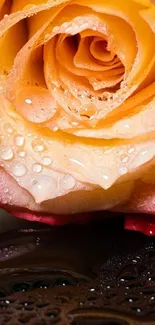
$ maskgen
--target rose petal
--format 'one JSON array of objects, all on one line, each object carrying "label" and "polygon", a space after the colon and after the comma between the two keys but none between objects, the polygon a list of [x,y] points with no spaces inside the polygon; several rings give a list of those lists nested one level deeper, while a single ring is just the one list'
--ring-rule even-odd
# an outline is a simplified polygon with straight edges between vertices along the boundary
[{"label": "rose petal", "polygon": [[1,101],[0,112],[1,121],[0,126],[0,180],[1,184],[0,203],[19,217],[53,224],[69,222],[72,218],[76,220],[76,214],[90,211],[112,209],[116,211],[155,213],[153,199],[155,182],[154,177],[155,135],[154,131],[155,87],[155,58],[154,7],[149,1],[131,0],[127,2],[114,0],[106,1],[98,0],[52,1],[38,0],[28,1],[14,0],[10,6],[2,1],[0,12],[4,17],[0,22],[0,47],[2,58],[0,65],[0,97]]}]

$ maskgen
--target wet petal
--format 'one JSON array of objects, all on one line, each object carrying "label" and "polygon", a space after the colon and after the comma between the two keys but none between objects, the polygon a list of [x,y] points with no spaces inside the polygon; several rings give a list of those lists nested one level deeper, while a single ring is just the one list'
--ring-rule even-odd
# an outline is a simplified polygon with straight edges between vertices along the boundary
[{"label": "wet petal", "polygon": [[[155,102],[155,27],[154,23],[155,7],[149,0],[131,0],[127,2],[114,0],[107,1],[83,0],[68,1],[62,0],[34,0],[30,1],[16,0],[12,1],[0,1],[0,48],[2,58],[0,64],[0,97],[1,101],[0,112],[0,180],[3,191],[0,195],[1,205],[23,218],[55,224],[56,220],[55,214],[59,214],[59,225],[72,220],[68,214],[109,209],[128,212],[148,212],[148,201],[154,188],[155,124],[154,118]],[[140,190],[141,181],[145,190],[145,196]],[[150,203],[150,212],[154,214],[154,206]],[[53,215],[50,221],[47,211]],[[44,217],[39,217],[37,213],[43,213]],[[26,209],[21,214],[20,208]]]}]

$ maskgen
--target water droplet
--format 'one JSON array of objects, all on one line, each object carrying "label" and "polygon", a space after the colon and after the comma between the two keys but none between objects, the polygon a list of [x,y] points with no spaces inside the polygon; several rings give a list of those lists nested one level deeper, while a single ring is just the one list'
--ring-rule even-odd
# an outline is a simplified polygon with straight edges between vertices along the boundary
[{"label": "water droplet", "polygon": [[118,152],[118,155],[121,156],[124,154],[124,149],[120,149]]},{"label": "water droplet", "polygon": [[95,292],[95,288],[90,288],[89,291],[94,292]]},{"label": "water droplet", "polygon": [[89,117],[89,118],[93,116],[93,118],[96,114],[96,107],[92,104],[84,104],[86,105],[82,105],[79,113],[80,113],[81,116],[85,116]]},{"label": "water droplet", "polygon": [[131,123],[129,122],[130,123],[126,122],[124,125],[124,127],[129,129],[130,127],[131,129]]},{"label": "water droplet", "polygon": [[146,155],[148,152],[148,150],[146,149],[141,151],[141,155]]},{"label": "water droplet", "polygon": [[9,191],[9,189],[8,188],[4,188],[3,192],[4,190],[4,193],[8,193]]},{"label": "water droplet", "polygon": [[44,199],[48,200],[47,199],[52,196],[50,195],[53,194],[56,190],[57,186],[57,182],[54,178],[49,175],[46,175],[42,173],[40,173],[39,175],[38,173],[36,180],[35,178],[31,180],[32,187],[31,185],[31,187],[34,194],[35,196],[37,193],[37,197],[40,202],[41,199],[41,203]]},{"label": "water droplet", "polygon": [[18,154],[19,157],[24,158],[26,154],[24,151],[19,151]]},{"label": "water droplet", "polygon": [[129,161],[129,157],[127,155],[123,155],[121,158],[121,162],[123,163],[127,163]]},{"label": "water droplet", "polygon": [[37,247],[40,243],[40,237],[37,237],[36,241]]},{"label": "water droplet", "polygon": [[12,166],[11,171],[12,169],[12,173],[14,174],[14,176],[20,177],[25,175],[27,171],[27,169],[25,165],[19,162],[15,162]]},{"label": "water droplet", "polygon": [[58,126],[54,126],[56,127],[53,127],[53,131],[55,132],[58,131]]},{"label": "water droplet", "polygon": [[52,118],[56,111],[56,102],[54,98],[53,98],[48,90],[43,87],[37,86],[29,86],[27,87],[21,88],[21,89],[17,91],[16,95],[14,97],[14,104],[16,108],[20,110],[20,114],[27,120],[32,121],[30,122],[40,123],[44,122]]},{"label": "water droplet", "polygon": [[10,123],[6,123],[4,126],[5,131],[10,134],[14,133],[13,132],[13,128],[11,124]]},{"label": "water droplet", "polygon": [[102,175],[104,176],[102,176],[104,180],[108,180],[109,178],[109,176],[105,174]]},{"label": "water droplet", "polygon": [[134,259],[132,260],[133,264],[137,264],[137,260]]},{"label": "water droplet", "polygon": [[41,161],[42,164],[46,166],[48,166],[52,163],[52,159],[49,157],[43,157]]},{"label": "water droplet", "polygon": [[36,181],[32,184],[35,185],[36,189],[39,191],[43,190],[42,189],[42,185],[40,184]]},{"label": "water droplet", "polygon": [[78,122],[74,121],[71,122],[72,126],[77,126],[78,124]]},{"label": "water droplet", "polygon": [[60,186],[64,189],[70,189],[74,188],[74,187],[76,183],[75,179],[70,175],[65,175],[60,181]]},{"label": "water droplet", "polygon": [[4,146],[0,148],[0,156],[2,159],[8,161],[6,160],[11,160],[13,157],[13,152],[11,148],[7,147],[4,147]]},{"label": "water droplet", "polygon": [[16,135],[15,138],[15,144],[20,147],[24,145],[24,142],[25,140],[23,136],[19,134],[20,135]]},{"label": "water droplet", "polygon": [[32,100],[28,98],[25,100],[26,104],[32,105],[30,104],[32,104]]},{"label": "water droplet", "polygon": [[10,301],[9,300],[5,300],[6,305],[7,304],[10,304]]},{"label": "water droplet", "polygon": [[129,147],[128,153],[130,154],[134,152],[135,150],[134,146],[133,148],[132,146],[130,149]]},{"label": "water droplet", "polygon": [[44,145],[42,140],[40,139],[34,139],[32,142],[32,148],[35,150],[33,151],[40,152],[44,151]]},{"label": "water droplet", "polygon": [[33,166],[33,171],[36,173],[40,173],[42,169],[42,166],[39,164],[35,163]]},{"label": "water droplet", "polygon": [[127,167],[121,167],[119,170],[119,174],[122,175],[126,174],[128,171]]},{"label": "water droplet", "polygon": [[81,302],[80,300],[79,305],[82,306],[83,304],[82,300]]}]

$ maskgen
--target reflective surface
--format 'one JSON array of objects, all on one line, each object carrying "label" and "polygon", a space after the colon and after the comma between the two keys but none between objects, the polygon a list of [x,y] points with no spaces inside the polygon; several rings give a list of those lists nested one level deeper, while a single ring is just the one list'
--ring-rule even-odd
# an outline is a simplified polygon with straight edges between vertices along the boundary
[{"label": "reflective surface", "polygon": [[25,324],[40,325],[56,324],[67,325],[106,325],[155,324],[155,241],[140,234],[123,230],[123,220],[116,219],[83,226],[68,226],[61,228],[49,228],[45,226],[28,223],[22,223],[18,230],[12,230],[6,233],[2,233],[0,237],[0,324],[17,325]]}]

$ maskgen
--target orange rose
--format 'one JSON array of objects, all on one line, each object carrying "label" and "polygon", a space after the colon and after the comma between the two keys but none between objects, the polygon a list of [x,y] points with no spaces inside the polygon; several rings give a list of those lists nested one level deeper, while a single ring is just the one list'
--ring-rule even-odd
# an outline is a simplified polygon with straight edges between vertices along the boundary
[{"label": "orange rose", "polygon": [[[0,66],[0,95],[1,99],[0,114],[0,164],[1,168],[0,181],[1,186],[0,199],[1,205],[12,210],[14,206],[23,212],[23,216],[32,219],[37,218],[37,213],[47,214],[47,218],[38,220],[52,223],[49,214],[63,215],[62,219],[73,219],[70,214],[100,210],[109,210],[133,212],[155,213],[155,47],[155,7],[149,0],[75,0],[71,1],[61,0],[0,0],[0,51],[1,55]],[[31,210],[31,217],[26,213]]]}]

